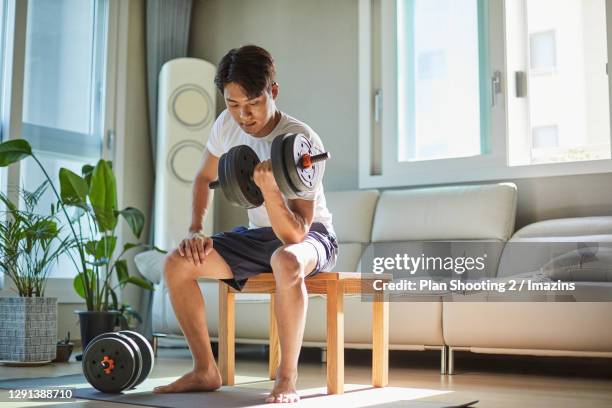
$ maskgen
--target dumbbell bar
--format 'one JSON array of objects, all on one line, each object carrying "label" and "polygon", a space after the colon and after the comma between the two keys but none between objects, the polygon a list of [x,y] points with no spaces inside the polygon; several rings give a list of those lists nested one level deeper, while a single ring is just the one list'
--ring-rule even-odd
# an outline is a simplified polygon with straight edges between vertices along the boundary
[{"label": "dumbbell bar", "polygon": [[145,380],[152,370],[154,363],[154,357],[152,348],[147,339],[138,333],[131,331],[121,331],[101,334],[90,341],[83,354],[82,365],[84,374],[88,382],[95,388],[104,393],[116,393],[133,388]]},{"label": "dumbbell bar", "polygon": [[[298,199],[313,191],[317,188],[323,177],[325,161],[331,157],[328,152],[321,153],[303,134],[288,134],[276,137],[272,144],[271,159],[274,176],[282,194],[291,199]],[[220,157],[218,171],[219,179],[209,184],[210,189],[221,188],[228,201],[234,205],[247,208],[255,208],[263,204],[263,197],[260,190],[253,180],[254,169],[260,161],[255,152],[249,147],[244,145],[234,147]]]},{"label": "dumbbell bar", "polygon": [[[328,151],[323,153],[312,156],[308,155],[309,154],[304,155],[300,161],[300,168],[309,168],[315,163],[326,160],[330,159],[330,154]],[[213,189],[220,188],[221,184],[219,180],[209,183],[209,188]]]}]

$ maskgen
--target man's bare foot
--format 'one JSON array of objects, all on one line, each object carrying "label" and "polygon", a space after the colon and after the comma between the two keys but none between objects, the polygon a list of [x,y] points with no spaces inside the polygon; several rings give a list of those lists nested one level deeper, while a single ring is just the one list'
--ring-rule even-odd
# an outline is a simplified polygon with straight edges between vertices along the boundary
[{"label": "man's bare foot", "polygon": [[191,371],[170,384],[163,386],[155,387],[153,391],[155,393],[176,393],[200,391],[213,391],[221,387],[222,383],[221,377],[216,366],[206,371]]},{"label": "man's bare foot", "polygon": [[293,403],[298,402],[300,398],[296,391],[296,387],[295,386],[297,378],[297,374],[289,377],[282,377],[277,375],[274,387],[265,401],[267,403]]}]

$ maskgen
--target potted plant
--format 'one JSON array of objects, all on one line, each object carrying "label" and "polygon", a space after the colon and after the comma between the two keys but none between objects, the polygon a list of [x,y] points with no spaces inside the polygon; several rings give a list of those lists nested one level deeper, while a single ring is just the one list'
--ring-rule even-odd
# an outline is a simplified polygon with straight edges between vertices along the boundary
[{"label": "potted plant", "polygon": [[129,207],[118,211],[117,202],[116,182],[111,163],[102,159],[94,167],[88,165],[83,167],[81,177],[68,169],[60,169],[61,198],[64,203],[76,208],[75,216],[70,219],[77,227],[79,240],[89,258],[87,262],[88,267],[85,272],[81,271],[75,278],[74,287],[79,295],[92,305],[88,310],[78,312],[81,324],[82,338],[84,345],[97,334],[113,329],[119,316],[123,316],[116,291],[123,289],[127,284],[133,284],[149,290],[153,290],[152,284],[145,280],[129,274],[127,260],[122,257],[132,248],[144,246],[138,243],[126,243],[115,257],[117,240],[116,230],[121,219],[125,220],[136,238],[140,237],[144,224],[144,216],[139,210]]},{"label": "potted plant", "polygon": [[[113,329],[120,313],[117,291],[124,288],[128,284],[133,284],[149,290],[153,290],[151,283],[145,280],[129,274],[127,260],[123,258],[128,250],[138,247],[146,247],[146,245],[130,243],[125,244],[119,254],[115,256],[117,240],[116,230],[119,220],[123,219],[137,238],[141,235],[144,224],[144,215],[137,209],[130,207],[121,210],[117,209],[117,198],[116,183],[111,163],[101,159],[95,166],[83,166],[82,176],[63,168],[59,171],[60,192],[50,183],[74,239],[74,247],[78,254],[78,263],[75,261],[78,272],[73,284],[76,291],[85,301],[87,310],[78,312],[80,321],[83,347],[96,335]],[[33,152],[27,141],[19,139],[0,143],[0,167],[4,167],[28,157],[32,158],[39,166],[46,178],[50,178],[44,167]],[[73,216],[69,216],[68,208],[74,208]]]},{"label": "potted plant", "polygon": [[70,249],[73,242],[71,237],[61,239],[56,216],[56,207],[52,204],[50,214],[37,214],[36,207],[39,200],[46,190],[48,183],[44,182],[33,193],[23,190],[19,191],[24,210],[22,210],[4,194],[0,192],[0,201],[7,208],[1,213],[0,230],[0,271],[7,275],[15,287],[18,297],[0,297],[0,360],[24,363],[38,363],[51,361],[56,355],[55,345],[57,337],[57,298],[45,297],[45,286],[51,264]]}]

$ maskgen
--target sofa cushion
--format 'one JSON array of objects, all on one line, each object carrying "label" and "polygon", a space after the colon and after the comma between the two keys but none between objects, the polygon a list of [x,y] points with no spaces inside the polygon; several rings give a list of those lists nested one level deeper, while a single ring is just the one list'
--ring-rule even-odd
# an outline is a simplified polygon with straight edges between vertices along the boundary
[{"label": "sofa cushion", "polygon": [[332,270],[332,272],[359,272],[359,265],[363,251],[364,246],[360,243],[340,243],[338,249],[339,251],[339,255],[335,266]]},{"label": "sofa cushion", "polygon": [[375,212],[372,238],[373,242],[424,240],[495,239],[505,241],[511,236],[515,222],[517,194],[515,185],[511,183],[499,183],[501,184],[456,186],[403,190],[389,190],[382,193]]},{"label": "sofa cushion", "polygon": [[361,190],[357,191],[350,191],[328,192],[325,193],[327,205],[333,216],[333,223],[339,242],[357,242],[366,243],[370,241],[373,215],[379,195],[378,190]]}]

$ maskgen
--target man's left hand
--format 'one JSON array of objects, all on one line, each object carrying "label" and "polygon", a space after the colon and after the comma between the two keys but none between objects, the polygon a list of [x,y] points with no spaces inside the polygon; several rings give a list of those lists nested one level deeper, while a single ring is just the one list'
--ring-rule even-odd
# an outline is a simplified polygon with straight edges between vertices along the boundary
[{"label": "man's left hand", "polygon": [[256,165],[253,175],[253,179],[255,183],[260,189],[264,195],[271,193],[279,192],[279,188],[274,177],[271,160],[268,159],[263,161]]}]

